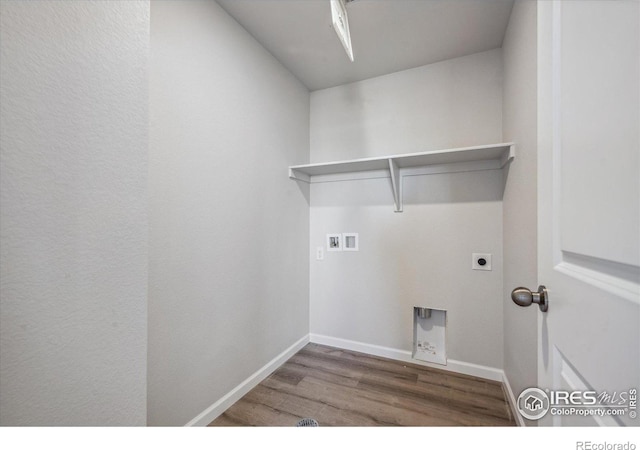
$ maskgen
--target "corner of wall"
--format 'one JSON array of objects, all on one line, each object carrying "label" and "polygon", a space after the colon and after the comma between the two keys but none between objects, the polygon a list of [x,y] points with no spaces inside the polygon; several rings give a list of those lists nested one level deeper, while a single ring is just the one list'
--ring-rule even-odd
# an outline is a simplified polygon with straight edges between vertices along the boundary
[{"label": "corner of wall", "polygon": [[[514,4],[503,44],[504,83],[503,100],[503,140],[516,142],[517,158],[505,169],[503,216],[503,241],[504,261],[503,296],[504,357],[505,383],[510,392],[510,402],[524,389],[536,385],[537,377],[537,315],[531,311],[520,308],[511,301],[511,289],[523,285],[537,286],[537,95],[537,51],[536,2],[517,0]],[[531,425],[535,423],[518,418],[522,424]]]}]

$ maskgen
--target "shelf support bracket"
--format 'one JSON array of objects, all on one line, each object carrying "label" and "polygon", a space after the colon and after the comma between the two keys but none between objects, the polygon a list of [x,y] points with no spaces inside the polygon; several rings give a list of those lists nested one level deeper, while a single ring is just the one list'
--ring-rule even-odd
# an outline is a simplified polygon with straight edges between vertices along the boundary
[{"label": "shelf support bracket", "polygon": [[401,188],[401,183],[400,172],[396,162],[392,159],[388,159],[392,187],[395,206],[395,212],[402,212],[403,210]]},{"label": "shelf support bracket", "polygon": [[501,158],[500,163],[500,167],[503,168],[506,164],[511,162],[515,157],[515,144],[511,144],[508,149],[508,150],[504,152]]},{"label": "shelf support bracket", "polygon": [[308,183],[310,183],[310,176],[307,174],[305,174],[294,169],[289,168],[289,178],[292,179]]}]

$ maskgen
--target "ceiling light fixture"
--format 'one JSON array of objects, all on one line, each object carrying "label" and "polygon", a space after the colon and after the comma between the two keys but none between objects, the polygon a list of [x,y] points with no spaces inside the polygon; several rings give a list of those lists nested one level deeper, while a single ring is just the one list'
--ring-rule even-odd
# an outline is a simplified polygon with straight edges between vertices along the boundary
[{"label": "ceiling light fixture", "polygon": [[353,52],[351,42],[347,13],[346,8],[346,4],[354,0],[330,0],[333,27],[345,50],[350,60],[353,62],[354,60]]}]

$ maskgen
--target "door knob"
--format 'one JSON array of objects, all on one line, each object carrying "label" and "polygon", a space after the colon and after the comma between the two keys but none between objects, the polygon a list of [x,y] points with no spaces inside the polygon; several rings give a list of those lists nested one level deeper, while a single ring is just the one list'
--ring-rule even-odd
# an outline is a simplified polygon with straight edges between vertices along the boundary
[{"label": "door knob", "polygon": [[538,304],[541,311],[545,313],[548,309],[549,302],[548,293],[545,286],[538,286],[538,292],[533,292],[525,287],[519,287],[513,290],[511,294],[512,301],[518,305],[524,307],[529,306],[533,303]]}]

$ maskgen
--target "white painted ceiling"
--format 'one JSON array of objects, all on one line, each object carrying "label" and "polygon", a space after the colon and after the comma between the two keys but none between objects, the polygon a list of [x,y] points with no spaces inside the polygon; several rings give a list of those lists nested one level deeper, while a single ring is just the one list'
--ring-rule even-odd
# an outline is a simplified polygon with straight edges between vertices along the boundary
[{"label": "white painted ceiling", "polygon": [[286,67],[312,91],[365,79],[427,64],[501,47],[514,0],[357,0],[346,4],[355,59],[353,63],[348,58],[332,27],[329,0],[217,0],[219,4]]}]

